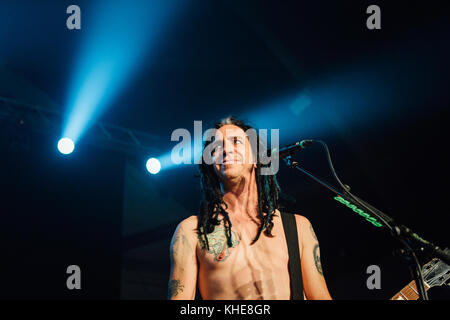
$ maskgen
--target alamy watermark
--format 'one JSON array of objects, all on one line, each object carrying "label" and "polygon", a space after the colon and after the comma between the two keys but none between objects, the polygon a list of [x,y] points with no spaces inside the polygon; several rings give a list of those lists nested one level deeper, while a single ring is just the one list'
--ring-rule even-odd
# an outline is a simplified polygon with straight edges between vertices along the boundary
[{"label": "alamy watermark", "polygon": [[379,266],[377,265],[371,265],[367,267],[366,272],[366,273],[371,275],[366,279],[366,285],[369,290],[377,289],[381,289],[381,271]]},{"label": "alamy watermark", "polygon": [[81,288],[81,270],[79,266],[77,265],[71,265],[67,267],[66,272],[66,273],[71,275],[66,279],[66,285],[69,290],[73,290],[75,289],[80,290]]},{"label": "alamy watermark", "polygon": [[366,13],[371,15],[366,19],[366,27],[370,30],[377,30],[381,29],[381,10],[379,6],[375,5],[371,5],[367,7],[366,12]]},{"label": "alamy watermark", "polygon": [[[194,121],[194,136],[193,141],[190,131],[183,128],[179,128],[173,131],[171,135],[171,141],[179,141],[179,143],[173,147],[171,154],[171,161],[175,164],[198,164],[205,163],[209,165],[218,164],[236,163],[247,164],[260,164],[261,172],[262,175],[272,175],[277,173],[279,168],[279,157],[269,152],[267,147],[268,129],[259,129],[258,132],[254,129],[249,129],[244,132],[239,127],[234,127],[223,129],[210,128],[203,132],[202,121]],[[270,150],[279,149],[279,129],[270,129]],[[228,159],[228,156],[222,157],[228,153],[233,154],[232,159]]]},{"label": "alamy watermark", "polygon": [[80,30],[81,28],[81,10],[79,6],[77,5],[71,5],[67,7],[66,12],[66,13],[71,15],[66,19],[66,27],[70,30],[75,30],[73,29]]}]

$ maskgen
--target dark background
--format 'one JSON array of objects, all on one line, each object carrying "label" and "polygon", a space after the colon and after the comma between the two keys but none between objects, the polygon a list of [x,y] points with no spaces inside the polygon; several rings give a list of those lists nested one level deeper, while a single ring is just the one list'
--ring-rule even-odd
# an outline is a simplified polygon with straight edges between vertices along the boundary
[{"label": "dark background", "polygon": [[[360,197],[418,233],[424,238],[444,247],[449,246],[447,202],[448,194],[447,142],[449,101],[449,6],[446,1],[313,1],[196,1],[185,6],[148,60],[144,60],[120,93],[102,114],[98,120],[157,135],[154,147],[167,153],[174,145],[169,134],[178,127],[193,130],[193,120],[204,120],[204,126],[231,114],[247,118],[257,127],[271,126],[280,129],[282,145],[304,138],[319,138],[327,142],[338,175]],[[26,111],[0,117],[1,248],[1,297],[17,299],[77,298],[90,299],[166,299],[169,268],[168,253],[170,239],[178,222],[197,212],[200,198],[199,182],[193,164],[150,175],[145,171],[146,155],[138,152],[132,155],[90,143],[88,134],[69,157],[60,155],[55,148],[63,123],[51,130],[35,131]],[[278,178],[283,191],[295,198],[296,203],[284,203],[288,210],[306,216],[312,223],[320,241],[323,269],[331,295],[336,299],[388,299],[411,280],[407,263],[391,254],[396,245],[388,233],[373,226],[332,199],[332,194],[305,176],[281,166]],[[64,115],[70,77],[80,41],[90,31],[88,22],[79,31],[70,31],[65,27],[66,9],[71,3],[64,1],[0,1],[0,96],[46,107]],[[303,167],[334,184],[323,150],[317,145],[297,156]],[[72,292],[66,288],[66,268],[73,263],[82,269],[82,290]],[[365,26],[369,4],[379,4],[382,14],[382,30],[368,30]],[[381,290],[368,290],[366,268],[375,264],[381,267]],[[436,287],[428,291],[431,299],[449,299],[449,288]],[[282,103],[299,94],[311,102],[302,106]],[[76,1],[88,21],[90,1]]]}]

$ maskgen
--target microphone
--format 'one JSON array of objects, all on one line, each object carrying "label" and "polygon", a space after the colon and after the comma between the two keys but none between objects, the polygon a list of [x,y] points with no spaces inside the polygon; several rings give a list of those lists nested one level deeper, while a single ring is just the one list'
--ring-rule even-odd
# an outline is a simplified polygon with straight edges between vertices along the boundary
[{"label": "microphone", "polygon": [[293,154],[302,149],[304,149],[308,147],[316,141],[313,140],[303,140],[296,142],[287,146],[283,147],[279,149],[274,147],[271,151],[271,156],[275,155],[280,158],[284,158]]}]

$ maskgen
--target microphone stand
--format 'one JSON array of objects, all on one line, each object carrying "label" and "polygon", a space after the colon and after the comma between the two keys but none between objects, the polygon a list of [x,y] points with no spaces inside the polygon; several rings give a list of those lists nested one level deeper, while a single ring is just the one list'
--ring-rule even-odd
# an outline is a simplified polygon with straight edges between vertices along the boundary
[{"label": "microphone stand", "polygon": [[[354,203],[363,208],[376,218],[370,217],[370,221],[375,225],[387,228],[392,236],[402,244],[405,249],[400,252],[407,260],[411,274],[416,283],[420,299],[428,301],[428,297],[420,265],[413,247],[418,247],[420,251],[427,252],[433,256],[438,258],[450,265],[450,254],[432,243],[425,240],[410,229],[402,225],[398,224],[390,217],[354,195],[350,191],[350,187],[341,183],[334,170],[327,146],[323,141],[315,140],[323,145],[327,153],[329,165],[336,179],[344,191],[340,191],[321,180],[299,166],[298,162],[294,161],[292,157],[293,152],[285,156],[281,157],[286,164],[293,169],[297,169],[334,193],[341,198],[349,203]],[[352,205],[352,209],[357,206]]]}]

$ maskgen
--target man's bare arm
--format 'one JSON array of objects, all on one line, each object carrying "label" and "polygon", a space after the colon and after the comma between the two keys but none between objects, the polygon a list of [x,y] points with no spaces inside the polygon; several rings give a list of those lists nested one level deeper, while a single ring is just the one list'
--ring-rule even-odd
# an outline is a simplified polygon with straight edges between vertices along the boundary
[{"label": "man's bare arm", "polygon": [[168,285],[168,299],[175,300],[183,300],[194,299],[196,290],[197,274],[196,243],[197,239],[195,231],[196,225],[196,216],[192,216],[182,221],[178,226],[177,226],[170,245],[170,258],[171,268]]},{"label": "man's bare arm", "polygon": [[302,216],[296,216],[297,225],[299,232],[299,238],[301,253],[302,276],[304,289],[307,299],[312,300],[328,300],[332,299],[329,293],[324,276],[323,269],[321,263],[319,242],[311,224],[308,219]]}]

